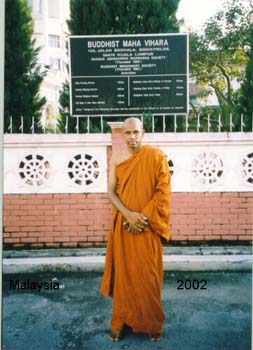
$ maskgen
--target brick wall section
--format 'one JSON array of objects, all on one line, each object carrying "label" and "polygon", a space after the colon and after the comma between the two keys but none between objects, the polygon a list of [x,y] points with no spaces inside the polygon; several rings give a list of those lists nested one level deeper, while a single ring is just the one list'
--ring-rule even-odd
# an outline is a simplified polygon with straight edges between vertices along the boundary
[{"label": "brick wall section", "polygon": [[8,245],[12,245],[17,248],[26,246],[39,247],[83,247],[87,246],[98,245],[106,241],[112,217],[112,208],[107,196],[107,194],[31,194],[27,195],[22,194],[18,195],[4,195],[4,246]]},{"label": "brick wall section", "polygon": [[173,193],[172,198],[172,240],[179,240],[187,241],[195,240],[201,241],[216,240],[252,240],[253,197],[253,193],[249,192],[200,192],[198,193]]},{"label": "brick wall section", "polygon": [[[21,248],[29,246],[34,248],[51,247],[80,247],[104,245],[107,240],[112,218],[112,207],[106,194],[20,194],[18,195],[4,195],[4,248]],[[171,201],[172,214],[171,237],[172,241],[181,241],[240,240],[250,241],[252,237],[253,193],[249,192],[233,193],[222,192],[216,193],[200,192],[202,193],[173,193]]]}]

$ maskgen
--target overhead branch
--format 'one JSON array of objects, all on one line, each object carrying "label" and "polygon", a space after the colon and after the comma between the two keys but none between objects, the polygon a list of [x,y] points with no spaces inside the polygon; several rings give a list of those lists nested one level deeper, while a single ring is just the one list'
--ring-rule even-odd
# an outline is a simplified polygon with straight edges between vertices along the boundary
[{"label": "overhead branch", "polygon": [[223,66],[222,66],[219,64],[217,64],[217,66],[220,70],[225,78],[227,83],[227,99],[232,105],[231,92],[231,85],[230,78],[226,72],[226,71]]},{"label": "overhead branch", "polygon": [[210,82],[209,85],[210,86],[213,88],[219,101],[223,101],[222,100],[229,104],[230,103],[232,102],[229,100],[228,99],[221,91],[213,82]]}]

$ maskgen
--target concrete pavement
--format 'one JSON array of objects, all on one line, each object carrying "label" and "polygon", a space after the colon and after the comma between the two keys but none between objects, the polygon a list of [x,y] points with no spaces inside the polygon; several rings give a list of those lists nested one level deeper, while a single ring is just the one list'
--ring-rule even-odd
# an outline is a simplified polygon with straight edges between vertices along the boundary
[{"label": "concrete pavement", "polygon": [[[163,301],[166,317],[164,326],[165,332],[164,339],[157,343],[150,343],[145,334],[130,334],[119,343],[112,343],[108,340],[112,303],[111,299],[103,297],[99,292],[106,248],[25,250],[3,251],[3,350],[107,350],[111,349],[148,350],[251,350],[251,312],[252,290],[252,246],[234,246],[212,247],[205,246],[191,247],[164,247],[164,276]],[[34,282],[41,283],[55,281],[59,283],[59,289],[19,289],[22,284]]]},{"label": "concrete pavement", "polygon": [[[3,350],[107,350],[111,349],[146,350],[251,350],[251,272],[174,272],[165,272],[164,278],[163,301],[166,317],[164,328],[165,332],[163,341],[156,343],[149,343],[146,334],[130,334],[118,343],[111,343],[107,337],[110,327],[111,308],[112,304],[111,299],[103,297],[99,292],[99,288],[102,276],[101,272],[62,273],[48,272],[37,274],[5,274],[3,282]],[[61,289],[53,290],[10,290],[10,280],[17,281],[48,281],[53,279],[59,281]],[[200,286],[204,283],[200,281],[206,281],[204,290]],[[183,289],[179,289],[181,282],[183,280]]]}]

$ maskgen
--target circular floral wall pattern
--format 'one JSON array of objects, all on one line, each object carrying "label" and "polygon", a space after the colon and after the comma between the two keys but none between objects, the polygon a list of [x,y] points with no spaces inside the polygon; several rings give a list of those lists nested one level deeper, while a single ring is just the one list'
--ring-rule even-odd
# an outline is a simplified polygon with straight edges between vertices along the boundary
[{"label": "circular floral wall pattern", "polygon": [[50,164],[42,155],[36,154],[28,154],[19,164],[19,174],[21,178],[27,185],[36,187],[37,186],[41,186],[45,184],[45,183],[48,179],[50,175]]},{"label": "circular floral wall pattern", "polygon": [[200,183],[205,184],[212,184],[218,181],[221,176],[222,176],[223,172],[223,164],[222,160],[218,157],[218,155],[214,153],[205,152],[199,155],[198,156],[198,157],[193,160],[192,171],[193,175],[198,179]]},{"label": "circular floral wall pattern", "polygon": [[249,153],[251,154],[247,154],[246,157],[244,157],[242,161],[243,169],[243,175],[245,179],[249,184],[253,184],[253,153]]},{"label": "circular floral wall pattern", "polygon": [[75,156],[73,158],[68,164],[68,174],[71,179],[75,184],[80,185],[90,185],[94,183],[99,176],[100,174],[100,167],[98,162],[92,155],[85,153],[83,154],[78,154]]}]

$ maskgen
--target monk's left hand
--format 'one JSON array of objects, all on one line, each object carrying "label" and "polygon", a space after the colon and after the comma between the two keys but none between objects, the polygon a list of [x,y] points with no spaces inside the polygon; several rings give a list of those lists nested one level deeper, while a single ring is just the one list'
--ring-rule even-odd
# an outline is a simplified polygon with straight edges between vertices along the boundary
[{"label": "monk's left hand", "polygon": [[144,228],[148,225],[147,224],[145,225],[138,223],[140,224],[131,225],[127,222],[126,221],[123,223],[126,228],[128,232],[135,233],[135,234],[138,233],[144,233],[142,232],[147,230]]}]

